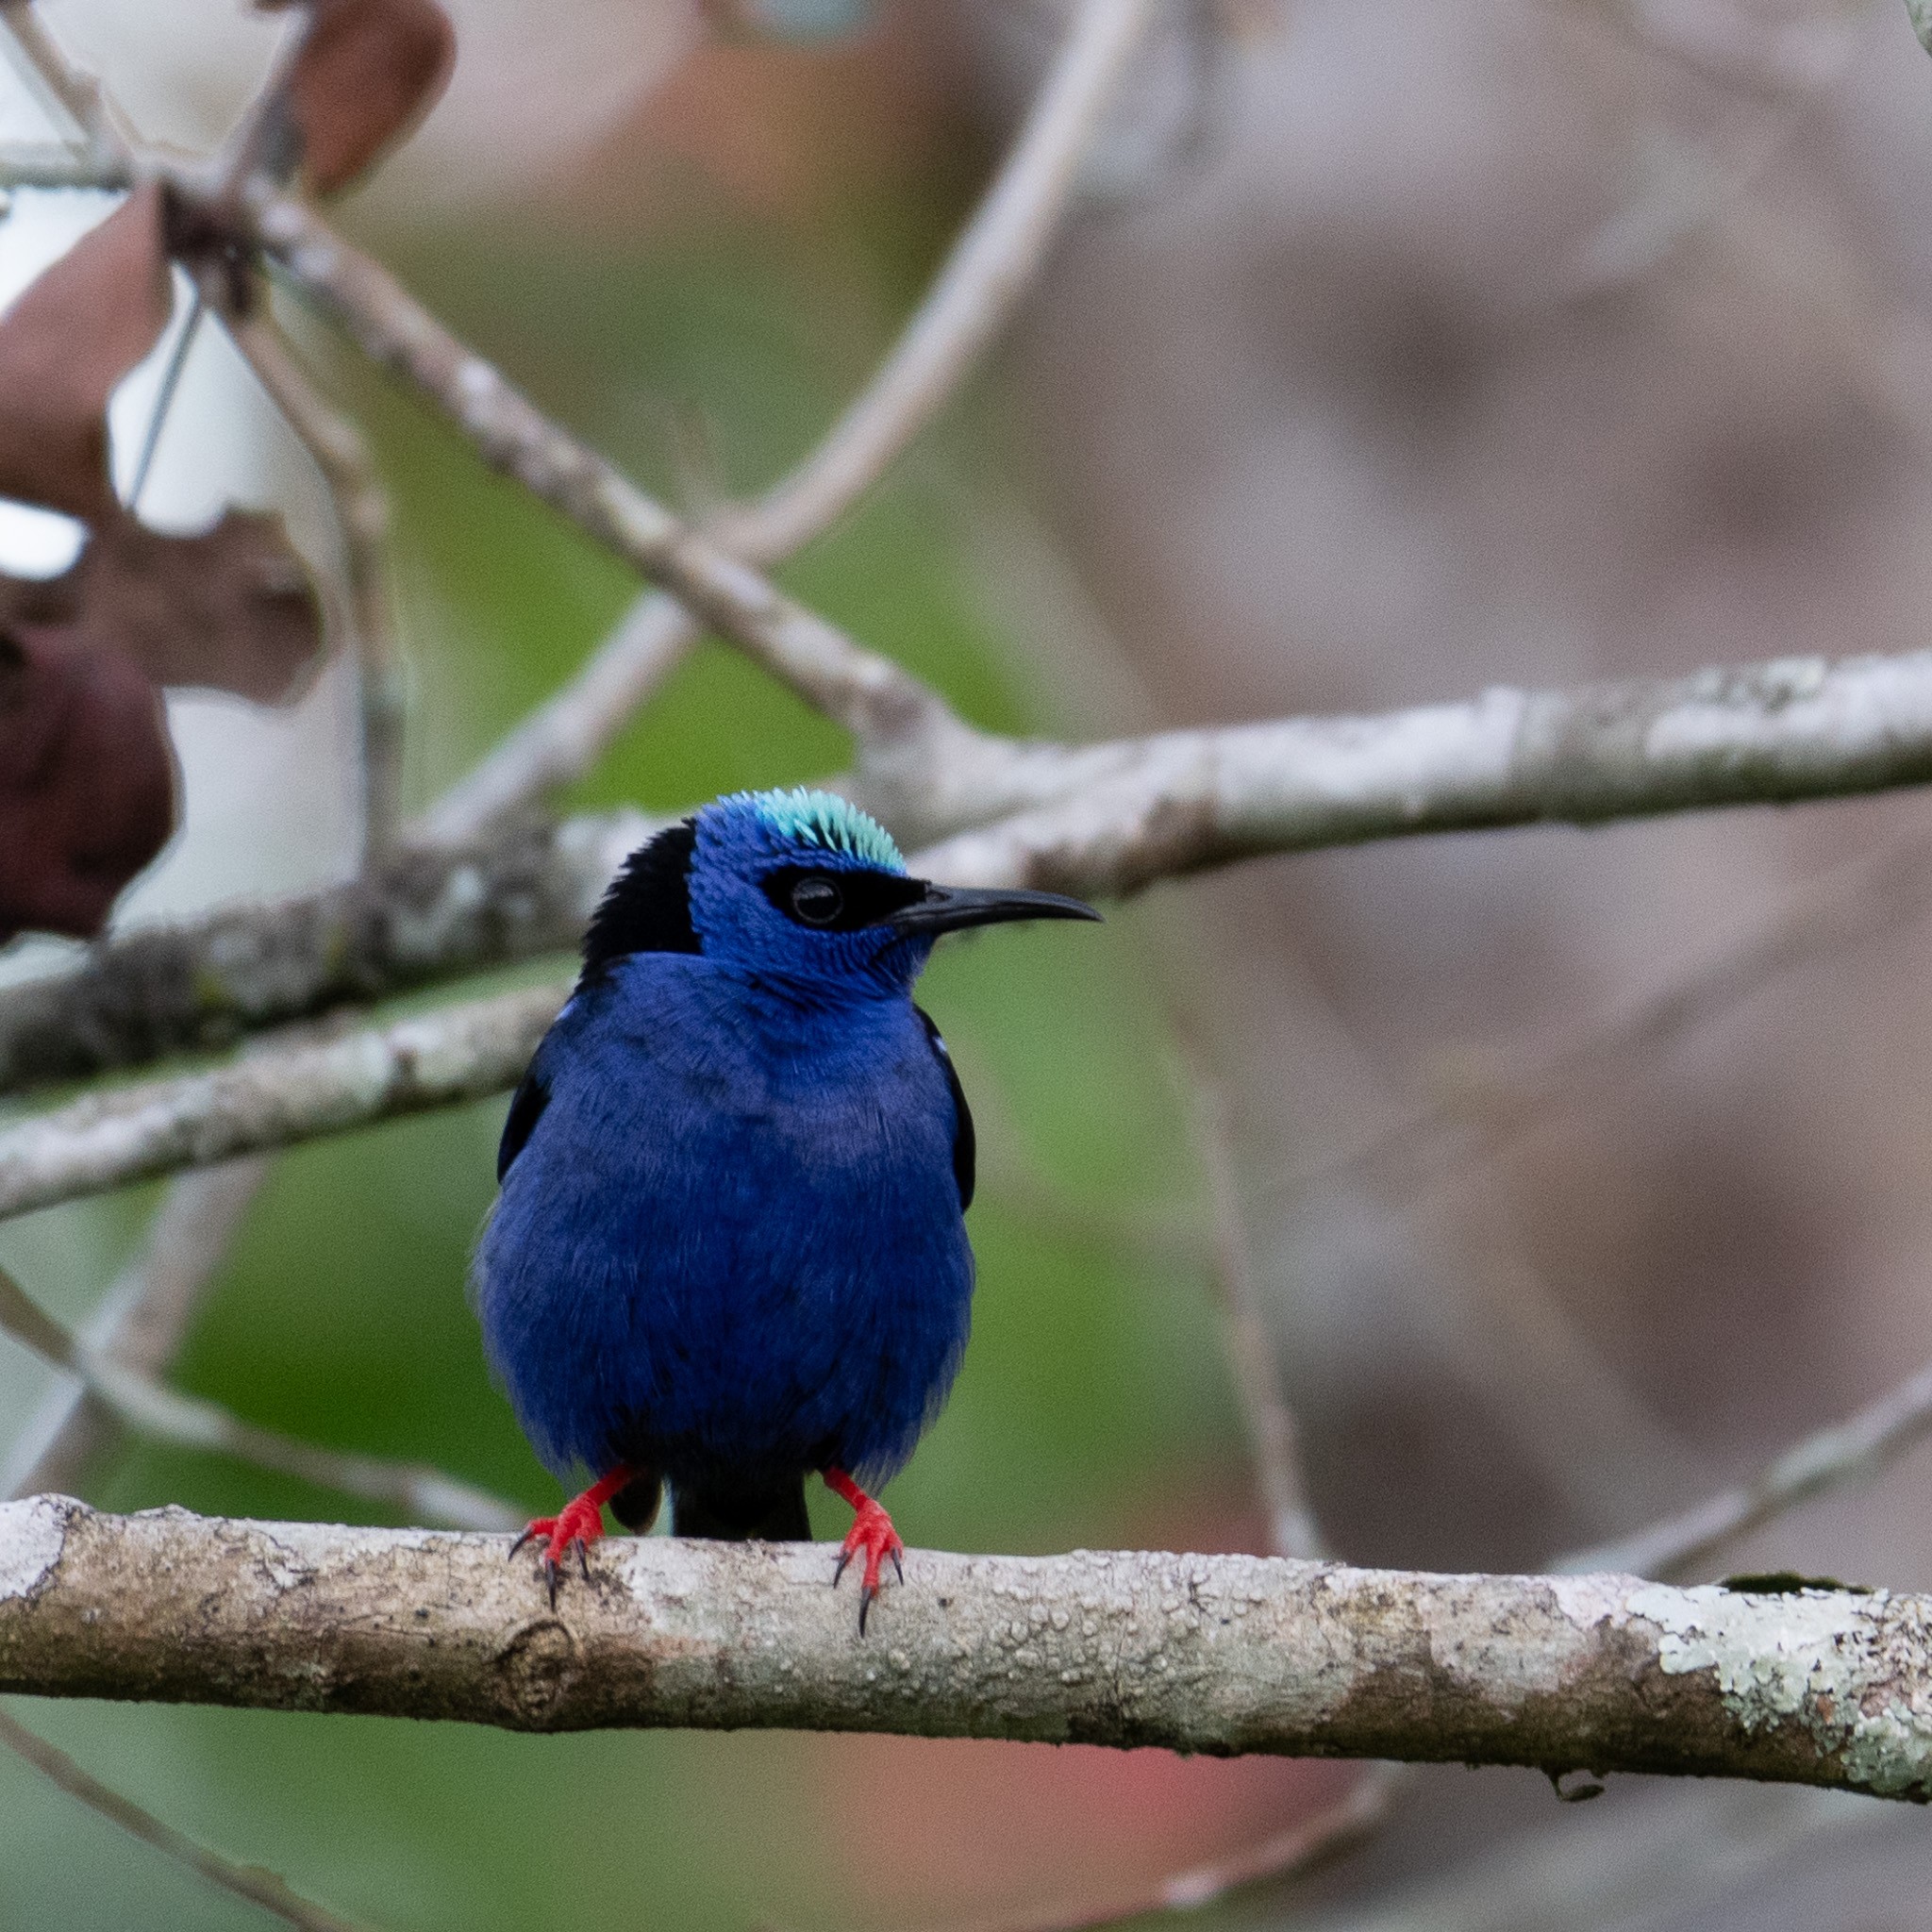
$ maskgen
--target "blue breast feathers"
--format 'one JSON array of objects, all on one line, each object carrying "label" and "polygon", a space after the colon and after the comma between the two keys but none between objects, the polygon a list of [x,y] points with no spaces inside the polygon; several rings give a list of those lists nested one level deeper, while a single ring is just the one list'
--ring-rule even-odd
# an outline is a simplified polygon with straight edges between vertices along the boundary
[{"label": "blue breast feathers", "polygon": [[489,1356],[541,1457],[558,1474],[626,1460],[695,1484],[721,1474],[744,1482],[834,1466],[880,1480],[903,1463],[951,1386],[966,1342],[973,1275],[955,1148],[971,1127],[922,1018],[908,1001],[869,1001],[858,1011],[772,1013],[761,991],[687,954],[645,953],[622,962],[574,1002],[533,1066],[524,1133],[478,1253],[475,1280]]}]

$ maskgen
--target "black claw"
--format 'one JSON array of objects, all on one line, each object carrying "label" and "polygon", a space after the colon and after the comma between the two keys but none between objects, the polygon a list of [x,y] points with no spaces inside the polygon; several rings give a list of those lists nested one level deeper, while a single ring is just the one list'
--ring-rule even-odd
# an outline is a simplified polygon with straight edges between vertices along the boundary
[{"label": "black claw", "polygon": [[587,1584],[591,1582],[591,1578],[588,1558],[588,1544],[580,1540],[575,1544],[582,1578]]},{"label": "black claw", "polygon": [[861,1592],[858,1622],[858,1630],[861,1637],[865,1636],[869,1610],[878,1592],[875,1587],[869,1589],[862,1589]]},{"label": "black claw", "polygon": [[896,1576],[902,1587],[905,1581],[902,1562],[899,1551],[895,1549],[891,1553]]},{"label": "black claw", "polygon": [[554,1611],[557,1607],[559,1580],[559,1567],[546,1555],[543,1560],[543,1568],[547,1585],[550,1608]]},{"label": "black claw", "polygon": [[834,1571],[833,1587],[837,1588],[851,1558],[852,1551],[842,1549]]},{"label": "black claw", "polygon": [[534,1525],[525,1529],[514,1541],[508,1554],[508,1558],[513,1559],[522,1549],[537,1535]]}]

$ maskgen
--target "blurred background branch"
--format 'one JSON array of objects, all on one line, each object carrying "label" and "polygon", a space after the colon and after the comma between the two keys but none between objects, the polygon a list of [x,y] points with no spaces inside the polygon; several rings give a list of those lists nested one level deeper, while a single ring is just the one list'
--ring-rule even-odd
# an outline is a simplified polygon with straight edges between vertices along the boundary
[{"label": "blurred background branch", "polygon": [[387,1504],[422,1520],[470,1529],[507,1531],[520,1527],[523,1520],[516,1509],[432,1470],[396,1465],[298,1441],[257,1426],[214,1405],[177,1393],[141,1373],[76,1340],[38,1307],[13,1279],[0,1273],[0,1328],[77,1380],[88,1394],[124,1424],[168,1441],[210,1450],[354,1495]]},{"label": "blurred background branch", "polygon": [[170,1826],[82,1770],[72,1758],[6,1714],[0,1711],[0,1741],[63,1791],[126,1832],[196,1873],[199,1876],[305,1932],[358,1932],[358,1924],[297,1895],[284,1880],[259,1867],[240,1865]]}]

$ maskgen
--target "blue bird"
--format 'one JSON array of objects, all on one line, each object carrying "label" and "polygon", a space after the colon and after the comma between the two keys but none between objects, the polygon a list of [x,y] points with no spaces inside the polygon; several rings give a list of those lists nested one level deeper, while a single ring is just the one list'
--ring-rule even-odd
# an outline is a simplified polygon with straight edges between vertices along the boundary
[{"label": "blue bird", "polygon": [[974,1265],[962,1217],[974,1191],[974,1124],[941,1037],[910,995],[934,942],[944,932],[1011,920],[1099,917],[1080,901],[1040,892],[951,889],[909,876],[891,837],[846,800],[818,791],[726,796],[639,848],[610,886],[587,932],[581,976],[511,1102],[498,1155],[499,1198],[477,1247],[471,1281],[490,1361],[539,1457],[567,1486],[579,1469],[597,1478],[557,1514],[530,1524],[554,1602],[561,1564],[601,1535],[605,1504],[628,1528],[648,1528],[668,1485],[674,1533],[708,1538],[808,1540],[804,1479],[815,1472],[856,1510],[832,1582],[862,1553],[859,1625],[903,1545],[874,1490],[903,1465],[948,1394],[967,1341]]}]

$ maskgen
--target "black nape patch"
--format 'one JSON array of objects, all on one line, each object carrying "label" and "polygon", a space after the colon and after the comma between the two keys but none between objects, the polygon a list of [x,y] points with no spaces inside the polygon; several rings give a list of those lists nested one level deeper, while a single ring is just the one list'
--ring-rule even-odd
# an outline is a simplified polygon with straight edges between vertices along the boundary
[{"label": "black nape patch", "polygon": [[607,891],[589,927],[584,941],[582,985],[591,984],[618,960],[643,952],[700,953],[701,946],[691,919],[689,881],[695,842],[695,823],[689,819],[657,835],[632,854]]}]

